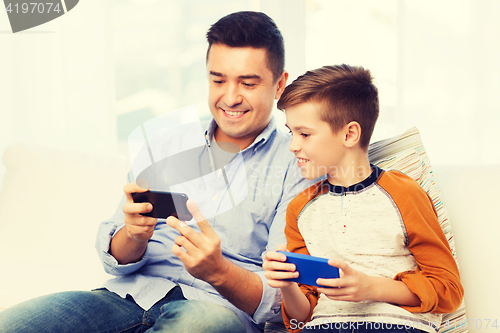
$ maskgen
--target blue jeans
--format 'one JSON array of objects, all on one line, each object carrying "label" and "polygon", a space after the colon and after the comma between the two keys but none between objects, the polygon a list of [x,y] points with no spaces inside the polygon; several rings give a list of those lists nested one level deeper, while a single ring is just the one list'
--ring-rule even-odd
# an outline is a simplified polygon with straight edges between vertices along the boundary
[{"label": "blue jeans", "polygon": [[342,323],[326,323],[322,325],[313,326],[309,328],[305,326],[302,332],[305,333],[425,333],[418,329],[407,327],[394,325],[386,323],[360,322],[344,322]]},{"label": "blue jeans", "polygon": [[92,291],[74,291],[58,293],[40,297],[17,305],[0,312],[0,332],[33,333],[40,333],[44,332],[57,333],[121,332],[119,333],[161,332],[245,332],[244,326],[235,313],[224,306],[204,301],[185,300],[180,287],[176,287],[147,311],[139,307],[130,296],[124,299],[116,294],[103,289]]}]

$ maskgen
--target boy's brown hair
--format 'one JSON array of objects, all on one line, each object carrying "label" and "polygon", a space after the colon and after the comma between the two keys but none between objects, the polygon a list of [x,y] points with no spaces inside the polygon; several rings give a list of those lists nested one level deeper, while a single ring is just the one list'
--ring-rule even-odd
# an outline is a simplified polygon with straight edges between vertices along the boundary
[{"label": "boy's brown hair", "polygon": [[344,65],[326,66],[307,72],[299,77],[286,87],[277,104],[278,109],[283,110],[288,107],[307,102],[318,103],[320,107],[320,119],[328,123],[335,134],[352,120],[360,124],[361,129],[360,148],[367,150],[379,112],[378,90],[372,82],[371,72],[359,66]]}]

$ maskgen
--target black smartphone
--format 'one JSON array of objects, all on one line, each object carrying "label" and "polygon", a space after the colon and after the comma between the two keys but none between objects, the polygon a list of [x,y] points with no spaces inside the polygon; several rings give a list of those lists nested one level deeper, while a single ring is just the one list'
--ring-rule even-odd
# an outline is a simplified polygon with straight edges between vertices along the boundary
[{"label": "black smartphone", "polygon": [[168,218],[169,216],[173,216],[183,221],[190,221],[193,217],[187,208],[186,203],[188,199],[187,195],[183,193],[156,191],[149,191],[138,193],[132,193],[132,197],[135,203],[149,202],[154,206],[151,212],[142,214],[140,215],[156,218]]}]

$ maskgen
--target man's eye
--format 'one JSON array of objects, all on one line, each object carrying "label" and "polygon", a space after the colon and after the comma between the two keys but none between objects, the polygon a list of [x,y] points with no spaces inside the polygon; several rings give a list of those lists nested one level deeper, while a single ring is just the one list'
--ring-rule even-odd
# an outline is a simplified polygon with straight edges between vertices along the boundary
[{"label": "man's eye", "polygon": [[246,83],[243,83],[244,86],[249,87],[253,87],[257,84]]},{"label": "man's eye", "polygon": [[224,82],[222,81],[214,80],[212,81],[216,84],[221,84]]}]

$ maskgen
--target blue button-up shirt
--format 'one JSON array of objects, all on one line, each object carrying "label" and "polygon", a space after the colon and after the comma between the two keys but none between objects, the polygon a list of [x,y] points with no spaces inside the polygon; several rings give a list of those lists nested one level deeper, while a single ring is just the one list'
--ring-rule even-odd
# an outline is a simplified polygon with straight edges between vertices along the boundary
[{"label": "blue button-up shirt", "polygon": [[[213,138],[217,124],[212,120],[201,134],[204,140],[197,156],[189,165],[169,167],[165,161],[156,163],[154,168],[146,168],[141,174],[148,182],[151,189],[166,190],[185,193],[195,201],[220,239],[223,256],[235,264],[258,274],[262,281],[263,291],[259,306],[252,316],[237,308],[218,293],[211,285],[190,275],[170,249],[179,233],[160,220],[142,258],[137,262],[121,265],[109,253],[111,239],[124,225],[123,207],[125,195],[113,218],[100,224],[96,245],[97,251],[107,273],[117,276],[106,282],[104,287],[123,297],[130,295],[142,309],[148,309],[167,294],[176,285],[181,287],[185,297],[192,300],[206,300],[226,306],[235,312],[246,326],[248,332],[258,332],[262,330],[264,323],[280,314],[281,297],[279,289],[268,287],[262,267],[264,253],[268,250],[274,250],[278,244],[286,244],[284,233],[286,208],[291,199],[314,182],[303,179],[293,154],[288,150],[291,136],[276,129],[276,121],[274,116],[268,125],[249,147],[235,155],[224,168],[215,169],[213,158],[213,150],[217,144]],[[200,136],[193,133],[202,129],[199,124],[187,124],[176,130],[154,136],[150,141],[150,156],[168,156],[168,150],[176,153],[198,146]],[[176,176],[163,172],[165,168],[172,172],[177,168],[181,174],[183,169],[188,169],[190,175],[179,180]],[[130,172],[129,182],[137,181]],[[199,177],[192,177],[193,170],[199,173]],[[195,230],[200,231],[195,223],[190,223]]]}]

